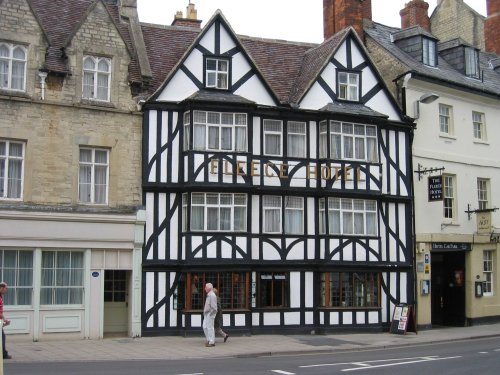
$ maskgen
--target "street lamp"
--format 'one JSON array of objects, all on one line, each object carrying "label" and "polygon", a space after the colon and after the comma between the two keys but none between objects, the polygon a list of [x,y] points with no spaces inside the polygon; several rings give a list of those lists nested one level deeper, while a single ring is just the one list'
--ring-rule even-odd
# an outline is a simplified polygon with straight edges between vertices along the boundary
[{"label": "street lamp", "polygon": [[419,103],[428,104],[433,102],[440,97],[438,96],[440,95],[433,93],[424,93],[415,103],[415,109],[414,114],[415,114],[414,118],[415,120],[419,118],[420,114],[419,105]]}]

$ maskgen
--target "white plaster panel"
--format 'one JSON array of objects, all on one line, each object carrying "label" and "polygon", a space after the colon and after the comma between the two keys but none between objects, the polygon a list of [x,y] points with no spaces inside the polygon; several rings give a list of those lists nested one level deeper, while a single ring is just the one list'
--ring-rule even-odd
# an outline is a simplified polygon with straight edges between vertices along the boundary
[{"label": "white plaster panel", "polygon": [[[146,288],[145,286],[146,291],[145,300],[145,310],[147,311],[151,309],[154,305],[154,272],[146,272],[145,278]],[[152,317],[150,317],[147,322],[147,327],[153,327],[154,322]]]},{"label": "white plaster panel", "polygon": [[392,103],[388,98],[385,92],[381,90],[372,98],[365,105],[376,111],[388,115],[390,120],[396,121],[400,121],[401,119],[397,111]]},{"label": "white plaster panel", "polygon": [[[148,161],[151,161],[155,155],[157,151],[156,145],[157,135],[157,111],[149,111],[149,120],[148,151]],[[148,177],[148,181],[152,182],[156,182],[156,160],[152,165]]]},{"label": "white plaster panel", "polygon": [[325,319],[325,313],[322,311],[320,311],[319,320],[321,325],[324,325]]},{"label": "white plaster panel", "polygon": [[233,84],[237,82],[246,74],[251,70],[251,67],[244,55],[242,53],[238,53],[233,57],[232,64],[232,80]]},{"label": "white plaster panel", "polygon": [[[166,219],[167,205],[167,195],[161,192],[158,196],[158,222],[160,226]],[[159,235],[158,242],[158,259],[165,259],[166,254],[165,253],[165,240],[166,234],[164,229]]]},{"label": "white plaster panel", "polygon": [[400,289],[400,298],[401,302],[406,303],[408,302],[407,295],[407,273],[401,273],[400,276],[401,283],[399,287]]},{"label": "white plaster panel", "polygon": [[310,154],[311,158],[317,158],[318,154],[318,150],[317,147],[316,142],[318,131],[318,125],[316,121],[311,121],[308,123],[308,127],[310,134]]},{"label": "white plaster panel", "polygon": [[[179,216],[180,208],[178,208],[172,217],[170,223],[171,223],[170,230],[169,242],[170,246],[170,259],[178,259],[178,250],[179,244],[177,228],[178,228]],[[170,207],[174,206],[175,196],[176,195],[172,194],[170,196]]]},{"label": "white plaster panel", "polygon": [[[145,235],[146,241],[144,242],[147,242],[152,235],[154,230],[154,194],[152,193],[146,193],[146,214]],[[147,255],[147,259],[152,259],[152,253],[151,249],[150,249]]]},{"label": "white plaster panel", "polygon": [[258,260],[259,258],[259,243],[258,239],[252,239],[251,251],[252,259],[254,260]]},{"label": "white plaster panel", "polygon": [[272,312],[274,313],[264,313],[263,316],[263,325],[267,326],[272,325],[281,325],[280,317],[280,313],[276,312]]},{"label": "white plaster panel", "polygon": [[191,326],[194,327],[201,327],[202,325],[202,319],[201,314],[196,314],[191,315]]},{"label": "white plaster panel", "polygon": [[[313,260],[314,258],[315,260],[315,248],[316,248],[314,239],[308,239],[307,242],[308,245],[307,250],[307,259]],[[315,232],[311,232],[309,233],[313,233]]]},{"label": "white plaster panel", "polygon": [[[180,136],[179,131],[172,141],[172,150],[173,150],[170,162],[170,166],[164,165],[164,169],[171,168],[171,178],[173,183],[179,182],[178,168],[177,167],[179,164],[179,160]],[[178,119],[179,113],[174,111],[172,118],[173,124],[173,131],[175,131]]]},{"label": "white plaster panel", "polygon": [[[352,64],[353,66],[357,66],[365,62],[365,60],[357,43],[356,43],[351,40],[350,42],[351,50],[351,56]],[[364,76],[363,78],[363,85],[364,83]]]},{"label": "white plaster panel", "polygon": [[370,324],[374,324],[379,323],[378,314],[379,313],[375,311],[371,311],[369,312],[368,313],[368,323]]},{"label": "white plaster panel", "polygon": [[215,242],[211,242],[207,247],[207,257],[210,258],[216,258],[217,254],[217,243]]},{"label": "white plaster panel", "polygon": [[232,257],[232,246],[228,243],[224,241],[221,244],[221,255],[223,259],[231,259]]},{"label": "white plaster panel", "polygon": [[199,44],[201,45],[212,53],[216,52],[215,51],[215,24],[213,24],[206,32],[202,39],[200,40]]},{"label": "white plaster panel", "polygon": [[[288,252],[286,258],[288,260],[303,260],[304,258],[304,244],[301,240],[301,242],[297,242]],[[287,244],[287,248],[288,247],[290,242],[293,242],[293,239],[288,239],[286,240]]]},{"label": "white plaster panel", "polygon": [[252,313],[252,326],[259,326],[260,324],[260,314],[256,313]]},{"label": "white plaster panel", "polygon": [[198,88],[192,80],[182,71],[176,71],[171,79],[158,96],[158,101],[176,102],[181,101],[198,91]]},{"label": "white plaster panel", "polygon": [[391,282],[390,288],[390,292],[392,296],[396,296],[397,294],[397,290],[398,290],[400,286],[397,283],[397,273],[393,272],[391,272],[390,275],[390,284]]},{"label": "white plaster panel", "polygon": [[342,317],[343,325],[349,325],[353,323],[352,314],[354,314],[350,311],[346,311],[348,312],[342,312]]},{"label": "white plaster panel", "polygon": [[[162,111],[161,116],[161,146],[165,145],[168,141],[168,111]],[[161,153],[160,172],[160,182],[167,182],[167,176],[168,158],[167,160],[168,149],[166,149]]]},{"label": "white plaster panel", "polygon": [[290,306],[291,308],[295,308],[300,307],[300,300],[301,294],[305,292],[302,287],[301,284],[300,276],[300,272],[290,272],[290,291],[294,291],[290,293]]},{"label": "white plaster panel", "polygon": [[365,312],[363,311],[357,311],[356,314],[356,323],[359,324],[365,324]]},{"label": "white plaster panel", "polygon": [[[235,314],[234,317],[234,325],[238,327],[244,327],[246,324],[245,314]],[[225,321],[224,325],[229,325],[230,323],[229,319],[227,322]],[[229,318],[229,316],[227,317]]]},{"label": "white plaster panel", "polygon": [[158,310],[158,327],[165,327],[165,313],[166,309],[165,305],[162,305]]},{"label": "white plaster panel", "polygon": [[331,312],[330,315],[330,324],[333,325],[339,325],[339,312]]},{"label": "white plaster panel", "polygon": [[247,244],[247,239],[244,237],[237,237],[236,240],[236,244],[243,252],[248,253]]},{"label": "white plaster panel", "polygon": [[[198,248],[202,243],[202,237],[197,236],[193,236],[191,240],[193,250]],[[202,251],[198,251],[195,256],[197,258],[203,257],[202,256]]]},{"label": "white plaster panel", "polygon": [[[367,250],[364,250],[366,249],[358,245],[356,247],[356,261],[364,261],[368,260],[366,258]],[[365,242],[367,241],[362,241]]]},{"label": "white plaster panel", "polygon": [[314,322],[314,316],[313,312],[309,311],[305,312],[305,324],[313,324]]},{"label": "white plaster panel", "polygon": [[336,75],[337,69],[331,62],[327,64],[327,65],[321,74],[321,78],[325,81],[332,91],[335,92],[337,91],[336,86]]},{"label": "white plaster panel", "polygon": [[223,54],[228,51],[236,47],[236,45],[233,40],[230,33],[228,31],[225,27],[221,27],[219,35],[220,35],[220,50],[221,54]]},{"label": "white plaster panel", "polygon": [[81,331],[82,327],[82,318],[80,314],[64,314],[50,315],[46,313],[43,313],[43,323],[42,332],[46,333],[65,332],[77,332]]},{"label": "white plaster panel", "polygon": [[347,66],[347,51],[346,44],[347,40],[344,40],[344,41],[338,49],[334,56],[335,59],[340,62],[343,66]]},{"label": "white plaster panel", "polygon": [[353,248],[352,243],[350,243],[342,249],[343,260],[346,261],[352,261],[353,259]]},{"label": "white plaster panel", "polygon": [[317,110],[325,106],[327,103],[332,102],[332,100],[320,85],[316,82],[315,82],[299,104],[301,109],[308,109]]},{"label": "white plaster panel", "polygon": [[366,95],[371,89],[379,83],[370,66],[363,68],[362,75],[362,96]]},{"label": "white plaster panel", "polygon": [[201,82],[203,82],[203,54],[197,49],[193,49],[187,58],[184,62],[184,66]]},{"label": "white plaster panel", "polygon": [[314,297],[313,293],[314,287],[314,273],[312,272],[306,272],[305,275],[305,287],[304,285],[305,293],[305,307],[308,308],[314,307]]},{"label": "white plaster panel", "polygon": [[299,325],[300,323],[300,312],[287,312],[285,313],[284,314],[284,324],[287,325]]},{"label": "white plaster panel", "polygon": [[174,300],[173,295],[170,299],[170,312],[169,323],[169,327],[177,327],[177,310],[173,309],[173,302]]},{"label": "white plaster panel", "polygon": [[255,75],[248,80],[239,88],[234,93],[259,104],[262,105],[274,106],[276,104],[271,96],[266,89],[260,78]]},{"label": "white plaster panel", "polygon": [[[257,195],[253,195],[251,196],[252,202],[252,213],[251,217],[254,218],[259,218],[259,196]],[[258,234],[259,232],[259,220],[252,220],[251,224],[251,228],[252,234]],[[255,247],[255,243],[253,243],[253,247]]]},{"label": "white plaster panel", "polygon": [[278,252],[274,246],[271,246],[271,244],[265,241],[262,245],[263,249],[263,260],[281,260],[280,254]]}]

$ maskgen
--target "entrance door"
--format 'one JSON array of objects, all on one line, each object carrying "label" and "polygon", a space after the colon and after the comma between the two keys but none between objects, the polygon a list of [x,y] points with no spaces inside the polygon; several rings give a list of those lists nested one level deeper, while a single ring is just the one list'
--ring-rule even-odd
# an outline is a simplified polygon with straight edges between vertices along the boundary
[{"label": "entrance door", "polygon": [[109,333],[127,335],[128,329],[128,309],[127,286],[127,271],[121,270],[105,270],[104,291],[104,334]]},{"label": "entrance door", "polygon": [[465,252],[453,252],[437,253],[433,252],[431,256],[431,296],[432,325],[459,326],[465,326]]}]

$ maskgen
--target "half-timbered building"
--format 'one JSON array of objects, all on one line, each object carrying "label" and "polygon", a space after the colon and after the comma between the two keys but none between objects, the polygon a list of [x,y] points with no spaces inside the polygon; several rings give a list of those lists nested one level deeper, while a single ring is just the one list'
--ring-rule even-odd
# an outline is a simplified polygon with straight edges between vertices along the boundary
[{"label": "half-timbered building", "polygon": [[144,104],[143,141],[143,190],[147,216],[143,257],[143,297],[142,334],[186,334],[201,329],[205,282],[211,282],[219,291],[224,312],[224,325],[234,332],[318,332],[342,329],[380,329],[389,322],[395,302],[413,302],[412,187],[411,145],[413,125],[400,111],[352,27],[345,28],[318,45],[261,39],[237,35],[219,10],[204,27],[142,25],[145,43],[152,65],[154,94]]}]

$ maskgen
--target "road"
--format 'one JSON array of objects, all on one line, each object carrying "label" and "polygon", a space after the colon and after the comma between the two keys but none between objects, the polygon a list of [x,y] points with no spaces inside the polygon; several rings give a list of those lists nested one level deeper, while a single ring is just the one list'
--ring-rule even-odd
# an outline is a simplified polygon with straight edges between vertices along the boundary
[{"label": "road", "polygon": [[417,375],[428,374],[458,375],[465,374],[497,375],[500,370],[500,338],[487,338],[446,343],[365,351],[357,351],[325,354],[261,357],[224,358],[204,360],[105,361],[85,362],[18,363],[5,363],[5,375],[15,374],[20,375],[28,374],[47,375],[86,375],[90,374],[103,375],[248,375],[299,375],[368,374],[372,375],[391,374]]}]

